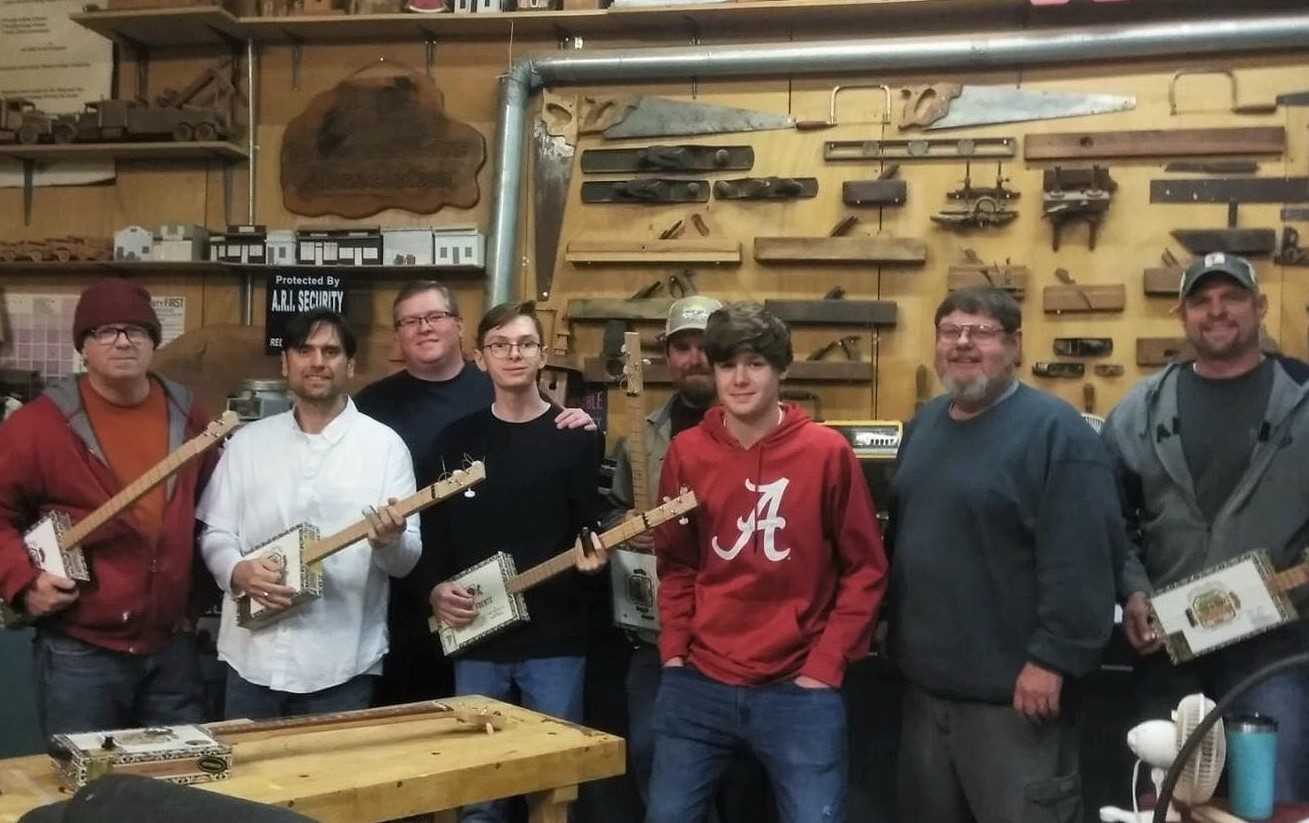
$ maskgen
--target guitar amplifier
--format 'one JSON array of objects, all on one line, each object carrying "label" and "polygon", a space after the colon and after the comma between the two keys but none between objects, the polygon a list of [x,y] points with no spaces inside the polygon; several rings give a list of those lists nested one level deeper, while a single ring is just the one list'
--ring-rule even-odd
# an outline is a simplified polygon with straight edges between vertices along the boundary
[{"label": "guitar amplifier", "polygon": [[878,520],[884,531],[887,524],[889,515],[886,507],[890,497],[890,483],[903,433],[903,422],[896,420],[833,420],[822,424],[837,430],[850,444],[860,463],[875,504],[878,508]]}]

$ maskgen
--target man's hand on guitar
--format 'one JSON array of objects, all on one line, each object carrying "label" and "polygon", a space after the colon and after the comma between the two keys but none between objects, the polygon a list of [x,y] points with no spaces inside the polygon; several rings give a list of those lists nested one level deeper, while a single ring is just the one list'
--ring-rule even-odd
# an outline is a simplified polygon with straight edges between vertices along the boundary
[{"label": "man's hand on guitar", "polygon": [[596,430],[597,426],[594,419],[584,409],[571,407],[565,409],[557,415],[554,421],[558,430],[583,428],[590,431]]},{"label": "man's hand on guitar", "polygon": [[1129,642],[1138,653],[1144,656],[1158,651],[1163,645],[1163,639],[1157,636],[1149,620],[1149,609],[1147,596],[1142,592],[1134,592],[1129,597],[1123,609],[1122,627]]},{"label": "man's hand on guitar", "polygon": [[22,610],[36,619],[67,608],[79,598],[76,581],[42,571],[34,582],[23,592]]},{"label": "man's hand on guitar", "polygon": [[398,502],[398,498],[388,498],[387,505],[379,509],[370,506],[362,511],[368,524],[368,541],[373,549],[382,549],[392,545],[399,540],[405,529],[406,521],[395,506]]},{"label": "man's hand on guitar", "polygon": [[443,582],[433,589],[429,598],[433,612],[440,623],[455,628],[464,626],[472,622],[478,615],[473,596],[464,588],[453,582]]},{"label": "man's hand on guitar", "polygon": [[574,560],[577,569],[583,573],[590,574],[597,572],[606,565],[608,558],[608,553],[604,548],[595,532],[586,529],[578,538],[574,546]]},{"label": "man's hand on guitar", "polygon": [[232,573],[231,582],[233,590],[244,592],[266,608],[276,610],[288,608],[291,604],[294,591],[289,587],[282,585],[283,570],[276,562],[268,558],[253,558],[238,562]]}]

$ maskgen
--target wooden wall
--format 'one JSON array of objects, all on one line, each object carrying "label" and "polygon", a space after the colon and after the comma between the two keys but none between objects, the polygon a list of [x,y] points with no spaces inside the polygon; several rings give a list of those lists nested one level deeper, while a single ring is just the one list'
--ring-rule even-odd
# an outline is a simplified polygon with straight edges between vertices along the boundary
[{"label": "wooden wall", "polygon": [[[1093,252],[1088,249],[1085,224],[1072,223],[1058,252],[1051,251],[1051,227],[1040,217],[1041,166],[1016,158],[1003,164],[1021,216],[1009,227],[957,233],[933,225],[928,216],[950,205],[944,195],[962,184],[962,161],[903,162],[900,176],[909,182],[908,204],[898,208],[851,210],[839,200],[842,180],[876,178],[877,163],[823,163],[822,141],[908,136],[879,122],[880,95],[857,91],[842,97],[837,128],[809,133],[782,131],[688,139],[681,142],[753,145],[757,157],[751,175],[817,176],[819,197],[786,203],[711,201],[697,206],[581,205],[579,198],[580,170],[574,171],[562,236],[651,237],[697,209],[717,236],[740,239],[744,251],[741,266],[696,269],[700,292],[725,298],[816,297],[841,284],[850,297],[895,300],[900,320],[871,346],[864,331],[863,357],[875,356],[877,377],[873,384],[816,384],[827,418],[906,418],[913,412],[915,369],[933,358],[932,311],[945,293],[946,268],[971,248],[986,261],[1024,263],[1032,273],[1024,309],[1024,378],[1081,406],[1083,382],[1097,385],[1097,412],[1103,415],[1144,372],[1134,364],[1134,338],[1179,334],[1170,299],[1143,296],[1141,278],[1167,248],[1184,260],[1187,253],[1167,234],[1171,228],[1220,228],[1226,221],[1223,205],[1150,205],[1149,181],[1164,175],[1164,159],[1105,163],[1119,186]],[[1182,81],[1179,115],[1169,116],[1167,95],[1172,71],[1194,62],[1140,60],[1017,71],[789,78],[564,89],[555,92],[653,94],[824,119],[833,83],[877,82],[893,86],[943,81],[1008,84],[1056,90],[1134,94],[1136,110],[1113,115],[934,133],[928,136],[1013,136],[1056,131],[1271,125],[1285,126],[1290,146],[1285,156],[1259,158],[1261,177],[1309,174],[1309,108],[1282,108],[1264,117],[1230,115],[1225,81],[1213,76]],[[206,164],[122,163],[114,185],[36,191],[31,225],[23,226],[20,191],[0,190],[0,238],[15,239],[67,235],[106,235],[129,223],[177,222],[224,225],[222,171],[216,160]],[[292,87],[290,46],[265,46],[259,56],[256,221],[276,228],[341,220],[298,218],[283,207],[278,181],[280,138],[287,124],[316,96],[356,70],[382,59],[424,70],[424,44],[417,41],[304,46],[299,89]],[[438,42],[434,74],[451,114],[477,127],[493,146],[500,74],[521,54],[554,50],[556,42],[539,39]],[[852,232],[924,239],[929,260],[922,266],[760,265],[749,256],[755,235],[821,235],[852,212],[861,218]],[[1267,329],[1291,355],[1305,357],[1309,280],[1304,269],[1282,268],[1263,258],[1257,265],[1270,303]],[[187,328],[239,321],[239,275],[143,277],[148,289],[187,296]],[[1050,343],[1055,336],[1109,336],[1116,341],[1111,361],[1127,367],[1123,377],[1079,380],[1032,378],[1030,363],[1054,359]],[[561,241],[551,305],[560,309],[570,297],[624,297],[668,271],[658,267],[573,266],[564,261]],[[1309,86],[1309,55],[1296,53],[1204,61],[1238,73],[1241,102],[1258,102]],[[1046,316],[1039,295],[1061,266],[1083,284],[1126,283],[1128,308],[1120,314]],[[390,211],[359,222],[392,225],[474,223],[488,229],[491,161],[479,173],[481,200],[472,210],[444,209],[433,217]],[[154,54],[150,92],[182,84],[211,60],[192,51]],[[406,276],[388,271],[384,276],[366,275],[372,286],[353,315],[362,325],[387,325],[390,301]],[[37,271],[3,274],[7,291],[78,291],[85,282]],[[517,286],[523,297],[534,294],[529,191],[525,191]],[[472,328],[483,307],[483,280],[465,277],[453,280]],[[1277,205],[1244,205],[1239,212],[1241,226],[1280,228]],[[853,329],[796,329],[796,358]],[[574,323],[574,358],[599,352],[599,324]],[[245,220],[245,168],[235,164],[231,222]],[[995,162],[979,160],[972,168],[973,185],[993,185]],[[588,37],[586,48],[605,48],[631,41]],[[644,39],[644,45],[684,44],[684,36]],[[263,319],[262,289],[255,289],[254,318]],[[123,62],[121,84],[134,83],[131,61]],[[376,354],[367,377],[389,368]],[[576,155],[600,142],[585,137]]]}]

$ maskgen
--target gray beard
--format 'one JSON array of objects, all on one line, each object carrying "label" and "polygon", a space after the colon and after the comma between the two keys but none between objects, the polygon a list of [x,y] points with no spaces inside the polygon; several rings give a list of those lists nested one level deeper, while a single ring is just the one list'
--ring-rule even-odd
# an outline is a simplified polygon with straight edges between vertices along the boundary
[{"label": "gray beard", "polygon": [[941,378],[943,386],[953,401],[966,403],[970,405],[980,403],[986,399],[993,382],[987,376],[983,375],[965,384],[946,377]]}]

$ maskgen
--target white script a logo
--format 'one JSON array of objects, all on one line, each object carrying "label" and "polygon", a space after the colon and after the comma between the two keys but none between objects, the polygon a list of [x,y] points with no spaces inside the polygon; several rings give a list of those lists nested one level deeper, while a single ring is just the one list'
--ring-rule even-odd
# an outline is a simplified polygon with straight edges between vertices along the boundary
[{"label": "white script a logo", "polygon": [[764,556],[771,561],[780,561],[789,556],[791,549],[777,550],[775,546],[776,531],[786,527],[786,519],[777,515],[782,498],[789,483],[789,478],[782,478],[771,483],[757,486],[748,478],[743,482],[748,491],[760,493],[755,509],[736,520],[740,533],[733,546],[725,551],[721,546],[717,536],[713,537],[711,543],[714,552],[723,559],[730,561],[738,555],[755,531],[763,532]]}]

